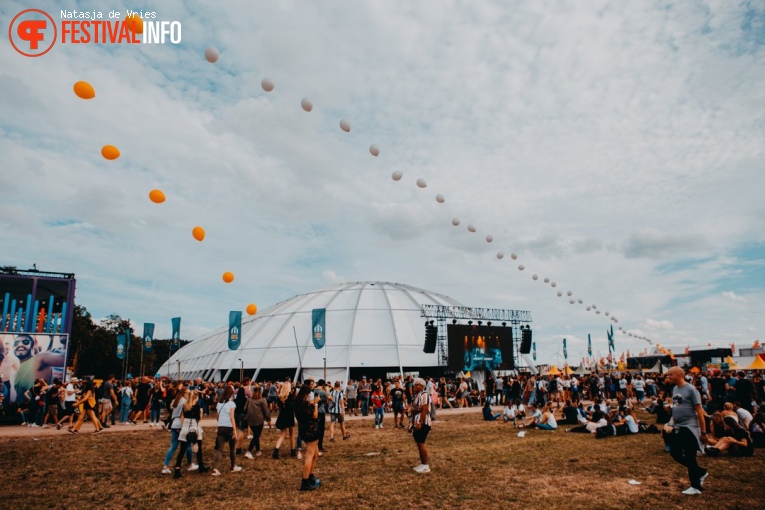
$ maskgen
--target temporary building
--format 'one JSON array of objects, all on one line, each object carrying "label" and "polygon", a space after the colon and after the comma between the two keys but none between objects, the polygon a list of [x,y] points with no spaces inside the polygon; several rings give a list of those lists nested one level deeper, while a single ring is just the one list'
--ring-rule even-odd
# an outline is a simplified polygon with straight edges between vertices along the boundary
[{"label": "temporary building", "polygon": [[[241,344],[237,350],[229,350],[227,326],[195,340],[179,350],[161,367],[160,372],[187,379],[201,377],[207,380],[239,379],[240,373],[260,380],[286,376],[298,377],[302,368],[302,375],[322,378],[326,370],[328,380],[346,380],[350,377],[359,379],[362,375],[383,377],[388,373],[414,372],[439,366],[439,353],[424,353],[425,319],[422,315],[422,305],[463,306],[450,297],[404,284],[381,282],[355,282],[335,285],[325,289],[295,296],[272,306],[254,316],[242,318]],[[313,309],[325,309],[325,346],[317,350],[312,341],[312,313]]]}]

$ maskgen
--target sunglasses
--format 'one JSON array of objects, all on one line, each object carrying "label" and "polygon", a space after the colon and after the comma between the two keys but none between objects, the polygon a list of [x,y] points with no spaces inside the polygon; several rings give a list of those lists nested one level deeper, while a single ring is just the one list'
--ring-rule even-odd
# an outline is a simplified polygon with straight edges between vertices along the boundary
[{"label": "sunglasses", "polygon": [[14,345],[21,344],[27,346],[32,345],[32,340],[27,338],[22,338],[24,339],[17,339],[14,341]]}]

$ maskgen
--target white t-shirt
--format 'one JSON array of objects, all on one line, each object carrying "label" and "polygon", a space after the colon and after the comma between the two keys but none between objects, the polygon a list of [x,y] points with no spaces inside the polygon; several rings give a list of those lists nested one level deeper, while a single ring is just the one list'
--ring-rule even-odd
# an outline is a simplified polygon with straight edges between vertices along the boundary
[{"label": "white t-shirt", "polygon": [[736,409],[736,414],[738,415],[739,421],[748,431],[750,423],[753,419],[753,415],[750,412],[743,408]]},{"label": "white t-shirt", "polygon": [[224,403],[218,403],[217,408],[218,418],[217,427],[233,427],[230,418],[230,413],[231,409],[235,409],[236,405],[232,399]]},{"label": "white t-shirt", "polygon": [[72,383],[68,383],[66,387],[65,402],[75,402],[77,399],[76,395],[76,391]]},{"label": "white t-shirt", "polygon": [[643,391],[645,386],[644,387],[645,383],[642,379],[636,379],[634,380],[633,381],[633,386],[636,391]]},{"label": "white t-shirt", "polygon": [[639,429],[638,430],[638,425],[634,418],[630,415],[629,414],[625,416],[625,420],[627,423],[628,428],[631,434],[632,433],[638,433]]},{"label": "white t-shirt", "polygon": [[546,415],[548,416],[546,424],[551,427],[553,428],[557,428],[557,422],[552,412],[551,412]]}]

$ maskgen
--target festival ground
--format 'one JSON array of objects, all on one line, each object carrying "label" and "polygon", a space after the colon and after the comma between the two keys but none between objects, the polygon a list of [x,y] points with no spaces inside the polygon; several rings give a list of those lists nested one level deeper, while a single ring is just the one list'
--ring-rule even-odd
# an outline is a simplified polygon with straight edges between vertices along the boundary
[{"label": "festival ground", "polygon": [[[687,508],[700,505],[723,509],[762,508],[762,482],[765,478],[765,450],[756,450],[754,458],[698,458],[711,471],[702,496],[684,496],[680,492],[687,487],[686,473],[666,453],[659,435],[646,434],[597,440],[589,435],[530,430],[521,439],[513,425],[482,421],[480,408],[441,411],[428,440],[432,473],[420,475],[410,469],[419,462],[413,440],[405,430],[393,428],[392,415],[385,414],[385,428],[376,431],[371,417],[349,420],[350,440],[325,441],[326,453],[320,458],[315,472],[323,480],[319,491],[299,493],[301,461],[289,458],[274,461],[270,456],[278,431],[265,429],[261,441],[264,455],[253,460],[237,457],[245,472],[214,477],[184,471],[181,481],[159,474],[169,443],[169,433],[145,425],[113,427],[96,436],[87,422],[77,437],[61,431],[23,427],[0,427],[0,447],[4,460],[3,478],[6,487],[0,508],[134,508],[256,508],[260,509],[307,508],[501,508],[592,509]],[[212,461],[213,420],[206,420],[204,450],[206,462]],[[289,454],[284,445],[282,455]]]}]

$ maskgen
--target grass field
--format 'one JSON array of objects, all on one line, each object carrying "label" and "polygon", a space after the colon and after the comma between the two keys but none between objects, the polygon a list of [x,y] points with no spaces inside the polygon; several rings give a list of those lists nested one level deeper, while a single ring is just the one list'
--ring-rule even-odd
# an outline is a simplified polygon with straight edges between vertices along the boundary
[{"label": "grass field", "polygon": [[[269,457],[278,433],[265,430],[262,439],[264,455],[254,460],[238,458],[245,471],[236,475],[228,472],[226,456],[221,478],[185,472],[181,481],[159,474],[169,442],[168,432],[130,429],[119,433],[70,435],[63,433],[36,438],[1,438],[3,491],[0,508],[133,508],[137,509],[252,508],[311,508],[344,509],[369,508],[451,508],[638,509],[708,507],[718,509],[762,509],[765,483],[765,451],[757,450],[753,458],[700,457],[700,464],[711,471],[702,496],[684,496],[680,492],[688,486],[685,470],[670,459],[658,435],[643,434],[598,440],[589,435],[529,430],[522,439],[511,425],[482,421],[479,413],[444,415],[435,424],[428,440],[432,472],[421,476],[410,469],[419,462],[411,436],[403,430],[391,428],[392,419],[386,414],[387,428],[375,431],[371,420],[349,422],[351,439],[326,444],[327,453],[319,459],[316,471],[323,485],[315,492],[299,492],[301,461],[288,458],[277,461]],[[211,462],[214,429],[207,428],[204,456]],[[93,430],[86,423],[82,432]],[[642,485],[629,485],[632,478]]]}]

